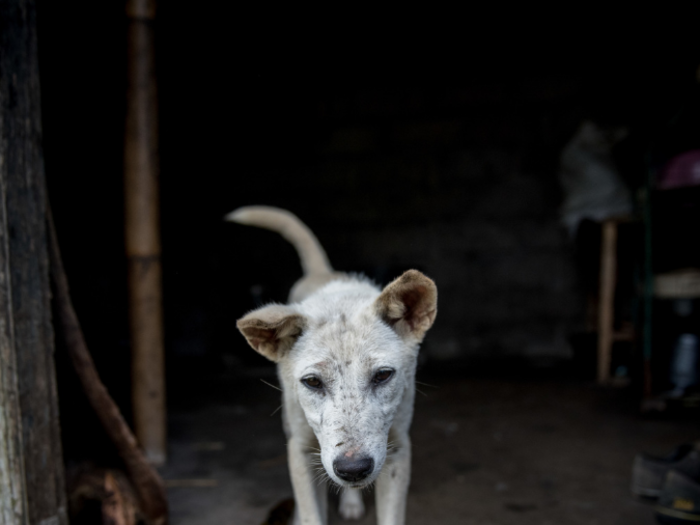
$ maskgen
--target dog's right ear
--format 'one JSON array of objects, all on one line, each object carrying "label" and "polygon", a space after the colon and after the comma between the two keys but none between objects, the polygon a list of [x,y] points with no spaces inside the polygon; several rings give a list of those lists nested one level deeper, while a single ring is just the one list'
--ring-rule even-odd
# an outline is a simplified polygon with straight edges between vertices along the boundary
[{"label": "dog's right ear", "polygon": [[434,321],[437,313],[437,287],[432,280],[417,270],[409,270],[386,286],[374,303],[375,310],[379,317],[390,326],[404,339],[420,342]]},{"label": "dog's right ear", "polygon": [[253,311],[237,321],[237,326],[248,342],[257,352],[274,362],[278,362],[293,345],[301,334],[306,325],[306,319],[292,307],[282,305],[272,304]]}]

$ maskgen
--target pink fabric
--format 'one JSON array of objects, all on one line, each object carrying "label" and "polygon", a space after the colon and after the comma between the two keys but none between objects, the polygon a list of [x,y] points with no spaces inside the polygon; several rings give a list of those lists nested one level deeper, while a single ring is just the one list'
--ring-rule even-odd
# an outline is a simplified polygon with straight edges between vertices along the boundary
[{"label": "pink fabric", "polygon": [[658,185],[659,189],[667,189],[691,186],[700,185],[700,150],[691,150],[675,157],[666,164],[659,174]]}]

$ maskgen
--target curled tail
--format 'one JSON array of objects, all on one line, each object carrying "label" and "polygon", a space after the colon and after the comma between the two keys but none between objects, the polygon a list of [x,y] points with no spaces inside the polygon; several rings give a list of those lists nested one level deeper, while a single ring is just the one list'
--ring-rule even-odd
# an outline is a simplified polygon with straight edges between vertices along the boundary
[{"label": "curled tail", "polygon": [[316,275],[331,274],[333,270],[323,249],[318,240],[308,227],[289,211],[277,208],[265,206],[246,206],[235,210],[225,216],[225,220],[265,228],[277,232],[293,245],[299,254],[304,275]]}]

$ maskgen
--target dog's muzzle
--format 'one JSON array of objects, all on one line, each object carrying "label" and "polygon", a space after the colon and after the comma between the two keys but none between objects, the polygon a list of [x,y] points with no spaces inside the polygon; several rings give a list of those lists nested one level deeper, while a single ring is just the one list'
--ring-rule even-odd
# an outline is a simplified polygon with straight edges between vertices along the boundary
[{"label": "dog's muzzle", "polygon": [[340,457],[334,461],[333,466],[334,471],[337,476],[345,481],[352,482],[358,482],[368,477],[373,472],[374,466],[374,460],[371,458],[352,458]]}]

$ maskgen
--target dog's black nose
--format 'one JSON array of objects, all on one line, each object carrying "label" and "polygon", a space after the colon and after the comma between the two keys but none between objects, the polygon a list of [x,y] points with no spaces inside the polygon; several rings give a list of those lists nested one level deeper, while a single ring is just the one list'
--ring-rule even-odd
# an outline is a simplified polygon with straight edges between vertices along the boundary
[{"label": "dog's black nose", "polygon": [[333,465],[334,471],[340,478],[346,481],[355,482],[365,479],[373,470],[374,466],[374,462],[372,458],[361,458],[357,459],[353,458],[340,457],[334,461]]}]

